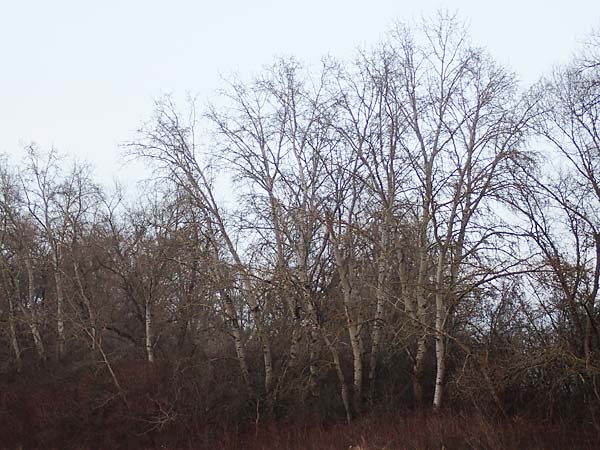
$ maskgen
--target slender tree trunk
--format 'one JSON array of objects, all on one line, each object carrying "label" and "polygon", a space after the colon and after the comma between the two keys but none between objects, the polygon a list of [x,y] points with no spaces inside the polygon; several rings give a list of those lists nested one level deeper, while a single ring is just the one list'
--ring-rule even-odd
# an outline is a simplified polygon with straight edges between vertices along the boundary
[{"label": "slender tree trunk", "polygon": [[[427,268],[427,253],[426,224],[424,224],[424,230],[421,231],[422,235],[419,250],[419,262],[416,286],[416,311],[414,316],[417,327],[420,331],[417,341],[414,361],[412,378],[414,401],[417,406],[422,406],[424,397],[422,381],[423,373],[425,366],[425,360],[427,352],[427,326],[425,288],[425,284]],[[427,218],[426,223],[428,223],[428,213]]]},{"label": "slender tree trunk", "polygon": [[61,360],[64,358],[66,351],[66,344],[64,327],[63,306],[63,289],[62,280],[60,275],[57,261],[55,261],[54,270],[54,275],[56,292],[57,322],[58,355],[58,359]]},{"label": "slender tree trunk", "polygon": [[[252,309],[258,335],[261,343],[264,367],[264,388],[268,403],[269,410],[273,408],[275,400],[273,397],[272,386],[273,388],[273,363],[271,347],[269,338],[264,328],[264,320],[257,301],[253,293],[250,291],[249,298],[249,303]],[[247,287],[248,291],[250,288],[248,285]]]},{"label": "slender tree trunk", "polygon": [[[14,302],[11,293],[9,290],[9,283],[8,279],[7,268],[3,260],[0,260],[3,263],[1,272],[3,280],[4,292],[8,305],[8,312],[9,332],[11,344],[15,357],[15,364],[18,373],[22,370],[22,364],[21,353],[17,335]],[[18,300],[18,293],[17,295],[17,302]]]},{"label": "slender tree trunk", "polygon": [[362,351],[362,347],[360,344],[360,332],[358,326],[354,324],[349,324],[348,329],[353,355],[353,400],[354,411],[358,413],[361,409],[362,388],[363,382]]},{"label": "slender tree trunk", "polygon": [[382,328],[384,313],[384,306],[387,298],[385,290],[386,286],[387,265],[389,262],[387,259],[388,237],[387,220],[385,220],[383,226],[380,247],[380,254],[378,264],[378,272],[376,292],[376,304],[374,321],[372,331],[372,343],[370,356],[368,380],[369,386],[369,401],[373,405],[375,390],[375,383],[377,371],[377,362],[382,332]]},{"label": "slender tree trunk", "polygon": [[[253,289],[247,278],[243,282],[244,289],[247,296],[247,300],[253,315],[258,335],[261,341],[265,374],[264,381],[264,385],[268,398],[271,394],[273,371],[272,360],[270,343],[263,329],[263,318]],[[233,259],[239,268],[245,267],[226,229],[225,225],[216,205],[212,192],[210,190],[208,193],[217,225],[225,241],[225,243]]]},{"label": "slender tree trunk", "polygon": [[589,370],[592,353],[592,332],[595,327],[594,315],[596,300],[596,298],[600,289],[600,234],[596,233],[594,234],[595,244],[595,266],[593,280],[593,287],[588,298],[588,301],[586,305],[586,322],[584,340],[584,350],[586,365],[586,369]]},{"label": "slender tree trunk", "polygon": [[250,376],[247,359],[243,342],[240,331],[238,327],[233,327],[232,332],[234,341],[234,345],[236,352],[236,354],[244,382],[248,391],[251,391],[251,383]]},{"label": "slender tree trunk", "polygon": [[[451,211],[448,220],[448,226],[445,238],[441,243],[437,263],[435,279],[435,331],[436,375],[433,405],[434,411],[439,411],[442,406],[444,388],[446,364],[446,341],[445,330],[447,315],[446,302],[449,294],[452,290],[461,264],[465,233],[470,216],[470,189],[467,189],[466,196],[463,192],[463,186],[466,168],[470,167],[470,155],[465,166],[461,171],[455,192]],[[462,195],[466,198],[458,232],[458,237],[455,243],[455,250],[454,259],[450,259],[454,225],[460,201]],[[449,280],[444,280],[444,274],[449,261]]]},{"label": "slender tree trunk", "polygon": [[[317,381],[319,374],[319,368],[317,364],[318,346],[321,334],[320,323],[316,307],[313,303],[311,296],[309,278],[305,265],[301,264],[299,268],[298,276],[300,280],[302,288],[302,299],[308,312],[310,342],[309,359],[310,387],[312,395],[316,396]],[[303,261],[307,258],[307,246],[302,243],[300,245],[300,260]]]},{"label": "slender tree trunk", "polygon": [[372,333],[372,344],[370,356],[368,380],[369,386],[369,400],[371,404],[373,404],[375,392],[375,386],[377,371],[377,363],[382,332],[381,331],[384,309],[383,306],[383,302],[377,300],[376,311]]},{"label": "slender tree trunk", "polygon": [[446,350],[445,337],[443,333],[444,325],[445,308],[444,308],[442,296],[438,295],[436,299],[436,334],[435,338],[436,348],[436,372],[435,387],[433,403],[433,408],[435,412],[439,411],[442,405],[445,373],[445,356]]},{"label": "slender tree trunk", "polygon": [[145,346],[147,357],[148,362],[153,363],[155,359],[153,344],[153,336],[151,302],[146,298],[145,305]]},{"label": "slender tree trunk", "polygon": [[37,354],[41,361],[45,361],[46,357],[45,346],[37,325],[37,315],[35,311],[35,291],[33,271],[31,261],[27,258],[25,258],[25,263],[28,279],[28,303],[30,303],[30,309],[26,312],[21,304],[21,308],[26,316],[28,316],[28,323],[34,342]]},{"label": "slender tree trunk", "polygon": [[[284,251],[284,237],[281,229],[280,212],[279,203],[273,191],[273,187],[274,181],[270,173],[267,161],[268,159],[263,150],[264,173],[268,186],[267,191],[269,198],[271,219],[273,224],[273,228],[276,247],[276,260],[275,277],[280,286],[284,288],[286,284],[286,275],[288,268],[286,265]],[[292,325],[293,327],[289,355],[289,362],[288,367],[292,368],[296,366],[299,350],[300,342],[302,335],[298,326],[299,322],[299,318],[297,312],[297,306],[293,296],[288,294],[286,296],[290,315],[293,319]],[[285,289],[280,289],[280,292],[285,292]],[[267,370],[267,365],[264,369]],[[270,354],[270,347],[268,351]]]},{"label": "slender tree trunk", "polygon": [[333,360],[336,371],[341,388],[341,396],[343,404],[345,409],[346,417],[347,422],[350,423],[352,419],[352,411],[348,389],[348,388],[340,361],[339,352],[332,341],[323,332],[323,338],[326,344],[332,355]]},{"label": "slender tree trunk", "polygon": [[298,364],[298,360],[300,345],[302,338],[302,332],[296,324],[298,320],[294,320],[294,327],[292,331],[290,347],[289,354],[289,360],[288,367],[291,369],[295,368]]},{"label": "slender tree trunk", "polygon": [[318,350],[319,334],[317,329],[315,326],[311,326],[310,335],[309,367],[310,378],[309,382],[313,395],[317,395],[316,394],[317,381],[319,376],[319,368],[317,362]]},{"label": "slender tree trunk", "polygon": [[264,365],[265,368],[264,383],[265,392],[268,398],[272,401],[275,399],[270,399],[271,394],[272,396],[273,374],[273,367],[272,354],[268,339],[266,335],[261,336]]},{"label": "slender tree trunk", "polygon": [[45,346],[37,325],[35,318],[32,318],[29,324],[31,333],[34,340],[34,345],[41,361],[45,361],[46,357]]},{"label": "slender tree trunk", "polygon": [[353,398],[354,408],[357,413],[361,408],[363,377],[363,366],[362,362],[363,350],[360,334],[360,329],[354,317],[353,297],[354,297],[353,287],[350,280],[352,269],[349,265],[352,262],[345,262],[339,248],[339,243],[335,237],[331,224],[328,224],[333,241],[333,252],[338,272],[342,286],[342,300],[344,304],[344,311],[346,318],[346,326],[350,340],[350,346],[352,349],[352,362],[354,371],[353,394]]},{"label": "slender tree trunk", "polygon": [[[340,394],[346,415],[346,419],[348,423],[352,420],[352,409],[347,384],[341,363],[338,350],[335,345],[322,329],[320,325],[318,315],[315,307],[308,297],[308,293],[305,291],[306,302],[312,324],[311,334],[313,341],[313,346],[315,346],[319,335],[321,336],[331,354],[340,386]],[[316,365],[315,367],[311,357],[311,376],[315,380],[318,374]]]},{"label": "slender tree trunk", "polygon": [[424,393],[422,383],[422,379],[425,366],[425,359],[427,351],[427,334],[425,326],[425,304],[423,288],[423,281],[424,277],[421,273],[426,270],[426,260],[421,253],[419,259],[419,272],[417,276],[417,281],[414,293],[409,290],[409,275],[405,265],[405,258],[403,248],[398,248],[399,274],[401,294],[404,299],[405,312],[410,319],[416,326],[418,333],[412,367],[411,379],[413,390],[413,397],[415,406],[423,406]]},{"label": "slender tree trunk", "polygon": [[418,337],[416,353],[414,360],[412,378],[414,400],[415,406],[422,406],[424,401],[423,376],[425,365],[425,359],[427,351],[427,347],[426,342],[427,338],[427,334],[423,334]]},{"label": "slender tree trunk", "polygon": [[336,242],[334,243],[333,250],[342,286],[342,294],[347,326],[353,357],[353,405],[356,412],[360,411],[361,405],[363,378],[363,367],[362,363],[363,347],[361,341],[360,330],[353,313],[353,295],[352,286],[349,279],[351,270],[344,262]]},{"label": "slender tree trunk", "polygon": [[226,321],[231,324],[231,333],[234,341],[234,345],[238,362],[246,388],[250,392],[252,391],[252,387],[246,354],[239,323],[237,311],[229,295],[225,292],[221,290],[220,295],[224,303],[226,314]]},{"label": "slender tree trunk", "polygon": [[90,300],[86,293],[80,276],[77,262],[73,260],[73,267],[75,279],[80,292],[80,295],[86,307],[89,319],[90,327],[90,332],[88,333],[91,341],[91,346],[92,352],[95,352],[97,343],[97,334],[95,313]]},{"label": "slender tree trunk", "polygon": [[13,349],[15,357],[15,363],[17,372],[21,372],[22,368],[22,363],[21,352],[18,339],[17,334],[15,319],[14,303],[10,295],[7,292],[8,310],[9,329],[11,345]]},{"label": "slender tree trunk", "polygon": [[102,345],[101,336],[97,338],[98,343],[97,347],[99,352],[102,357],[104,363],[108,370],[110,374],[116,389],[120,396],[123,400],[126,406],[129,408],[129,404],[125,394],[125,392],[122,388],[120,383],[109,360],[107,355],[104,350]]}]

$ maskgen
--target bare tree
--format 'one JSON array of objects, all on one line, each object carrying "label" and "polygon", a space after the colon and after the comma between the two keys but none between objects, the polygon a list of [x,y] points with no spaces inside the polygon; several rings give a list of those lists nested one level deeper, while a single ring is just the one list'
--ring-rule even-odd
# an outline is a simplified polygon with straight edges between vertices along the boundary
[{"label": "bare tree", "polygon": [[[507,186],[506,180],[512,166],[522,160],[518,147],[523,135],[522,130],[528,116],[527,109],[519,107],[514,76],[498,65],[481,50],[472,46],[462,25],[452,16],[440,14],[436,21],[425,23],[420,34],[404,26],[398,26],[386,54],[385,63],[393,68],[397,81],[388,84],[398,107],[398,122],[409,127],[402,134],[398,144],[411,168],[413,189],[404,189],[416,212],[418,227],[417,273],[413,301],[407,309],[424,328],[418,341],[414,367],[415,398],[419,401],[422,395],[420,380],[426,352],[426,335],[435,330],[437,372],[433,408],[441,408],[445,371],[447,328],[453,308],[465,293],[464,278],[473,283],[473,275],[464,270],[481,252],[485,252],[490,240],[501,235],[501,222],[489,216],[493,202]],[[430,299],[434,302],[435,323],[431,329],[427,319]]]},{"label": "bare tree", "polygon": [[[172,102],[167,99],[156,104],[156,119],[140,132],[140,140],[128,145],[131,154],[155,163],[159,169],[190,197],[192,206],[208,225],[216,261],[226,258],[230,258],[231,263],[240,274],[244,297],[255,319],[255,325],[262,343],[264,368],[264,388],[269,393],[272,386],[272,357],[267,335],[264,333],[260,308],[256,297],[256,293],[252,287],[250,274],[246,272],[244,263],[233,238],[222,209],[216,198],[209,165],[203,166],[199,160],[200,155],[195,143],[195,115],[193,107],[187,122],[182,122]],[[231,296],[223,289],[220,296],[234,325],[232,331],[240,368],[248,388],[251,389],[247,359],[239,323],[239,313]],[[217,271],[217,277],[223,275]]]},{"label": "bare tree", "polygon": [[596,383],[598,368],[595,356],[599,342],[597,308],[597,302],[600,280],[600,218],[597,211],[600,206],[600,182],[598,178],[600,158],[600,136],[598,129],[600,114],[600,78],[597,36],[592,36],[588,45],[569,65],[557,68],[551,76],[541,81],[531,94],[531,101],[537,114],[531,128],[537,135],[543,153],[554,157],[540,161],[538,171],[532,173],[524,181],[528,187],[522,189],[520,198],[517,203],[519,212],[526,218],[526,232],[540,253],[539,264],[543,264],[550,273],[538,274],[534,284],[544,286],[537,297],[562,345],[561,353],[572,369],[571,377],[583,377],[592,388],[595,401],[599,399]]}]

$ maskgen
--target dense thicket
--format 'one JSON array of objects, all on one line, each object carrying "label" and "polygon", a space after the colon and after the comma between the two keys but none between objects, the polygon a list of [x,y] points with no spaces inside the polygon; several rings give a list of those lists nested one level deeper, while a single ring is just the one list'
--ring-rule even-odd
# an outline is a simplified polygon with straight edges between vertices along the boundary
[{"label": "dense thicket", "polygon": [[154,116],[125,149],[152,166],[154,175],[136,199],[99,188],[87,167],[67,162],[56,153],[28,146],[23,164],[0,160],[0,355],[1,361],[0,418],[22,442],[39,423],[33,446],[52,441],[56,433],[122,428],[141,437],[163,429],[210,430],[210,424],[257,423],[266,418],[357,418],[375,412],[428,408],[509,416],[527,414],[547,419],[575,421],[590,430],[599,430],[600,315],[600,67],[599,42],[594,40],[572,61],[524,92],[513,74],[472,43],[455,18],[443,16],[420,27],[397,26],[382,44],[359,53],[352,63],[326,59],[319,68],[307,68],[294,59],[280,59],[250,81],[231,81],[205,112],[191,107],[181,113],[169,98],[158,100]]}]

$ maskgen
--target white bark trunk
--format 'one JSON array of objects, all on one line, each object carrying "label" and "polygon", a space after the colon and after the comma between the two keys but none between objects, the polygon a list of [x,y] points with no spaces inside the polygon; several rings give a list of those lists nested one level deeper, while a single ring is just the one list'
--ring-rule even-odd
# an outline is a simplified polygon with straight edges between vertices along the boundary
[{"label": "white bark trunk", "polygon": [[[2,264],[1,272],[3,280],[4,292],[7,300],[8,306],[9,337],[15,357],[15,365],[18,373],[22,368],[22,364],[21,353],[17,334],[14,302],[12,298],[14,294],[9,291],[8,270],[7,265]],[[17,287],[17,301],[19,301],[19,290]]]},{"label": "white bark trunk", "polygon": [[262,340],[262,345],[264,365],[265,368],[264,383],[265,392],[268,398],[272,395],[273,370],[272,355],[270,346],[266,335]]},{"label": "white bark trunk", "polygon": [[298,359],[300,344],[302,337],[301,331],[296,325],[297,320],[294,320],[294,327],[292,333],[289,354],[289,361],[288,366],[291,370],[296,367],[298,363]]},{"label": "white bark trunk", "polygon": [[91,341],[91,346],[92,352],[96,350],[97,341],[96,330],[96,320],[94,311],[90,300],[86,294],[80,277],[77,263],[74,261],[73,265],[74,275],[82,298],[86,307],[88,314],[90,326],[89,336]]},{"label": "white bark trunk", "polygon": [[352,418],[352,412],[348,388],[343,371],[339,357],[339,353],[337,349],[331,340],[323,333],[323,337],[326,344],[332,355],[333,360],[336,371],[337,376],[341,386],[341,396],[342,400],[345,410],[347,422],[350,423]]},{"label": "white bark trunk", "polygon": [[57,260],[55,262],[54,270],[55,286],[56,289],[57,325],[58,353],[58,360],[62,359],[65,355],[66,351],[65,330],[64,324],[63,309],[63,291],[62,280],[60,276]]},{"label": "white bark trunk", "polygon": [[436,374],[433,407],[434,411],[439,411],[442,405],[445,373],[445,352],[446,352],[444,331],[445,325],[445,307],[443,294],[439,293],[436,296],[436,317],[435,321],[436,333],[435,337],[436,347]]},{"label": "white bark trunk", "polygon": [[376,292],[376,304],[374,320],[372,331],[372,341],[369,368],[368,383],[369,381],[369,400],[373,402],[375,391],[375,382],[377,370],[377,361],[382,332],[381,333],[384,314],[384,307],[386,299],[385,286],[387,275],[387,265],[390,261],[387,261],[388,237],[387,220],[385,220],[383,226],[380,244],[380,252],[378,264],[378,272]]},{"label": "white bark trunk", "polygon": [[319,375],[319,369],[317,363],[318,349],[319,335],[317,329],[313,327],[310,332],[310,336],[311,340],[310,344],[309,361],[310,384],[312,388],[316,387],[316,383]]},{"label": "white bark trunk", "polygon": [[22,370],[22,365],[21,352],[17,336],[17,332],[16,327],[14,309],[14,305],[10,295],[7,294],[8,305],[9,309],[8,311],[9,327],[11,345],[13,349],[15,357],[15,364],[18,373]]},{"label": "white bark trunk", "polygon": [[226,321],[231,324],[231,333],[234,341],[234,345],[238,362],[246,388],[249,392],[252,390],[250,377],[245,349],[241,335],[237,312],[235,306],[226,292],[221,291],[221,298],[222,298],[226,313]]},{"label": "white bark trunk", "polygon": [[148,362],[153,363],[155,359],[154,353],[153,342],[152,314],[151,310],[151,306],[150,302],[146,299],[145,306],[145,346],[147,357]]},{"label": "white bark trunk", "polygon": [[360,410],[361,405],[363,378],[363,371],[362,360],[363,348],[361,340],[359,325],[356,322],[353,311],[353,292],[351,283],[349,279],[351,270],[344,261],[342,257],[336,242],[334,242],[333,249],[335,259],[342,286],[342,295],[348,331],[353,357],[353,406],[356,411]]},{"label": "white bark trunk", "polygon": [[45,361],[46,359],[45,347],[37,325],[37,315],[35,311],[35,290],[33,272],[31,261],[27,258],[25,258],[25,263],[28,279],[28,289],[27,293],[28,297],[28,303],[30,303],[30,309],[27,311],[21,306],[24,313],[28,318],[28,324],[33,338],[36,351],[40,360]]},{"label": "white bark trunk", "polygon": [[416,311],[414,317],[417,327],[420,331],[417,341],[417,346],[413,368],[413,392],[416,405],[422,405],[423,399],[423,392],[422,379],[427,351],[427,347],[426,343],[428,331],[427,326],[425,289],[424,284],[426,279],[427,265],[427,225],[429,221],[429,217],[428,213],[424,213],[424,222],[419,251],[419,262],[416,286]]},{"label": "white bark trunk", "polygon": [[[272,378],[273,370],[270,343],[264,332],[263,325],[263,318],[256,297],[255,293],[247,277],[243,282],[244,291],[254,319],[258,335],[261,341],[265,373],[264,384],[266,390],[268,388],[267,394],[269,397],[272,384]],[[245,267],[227,231],[224,223],[222,219],[211,191],[208,192],[213,209],[213,213],[226,245],[233,259],[239,268]],[[248,381],[248,387],[250,387],[249,380]]]}]

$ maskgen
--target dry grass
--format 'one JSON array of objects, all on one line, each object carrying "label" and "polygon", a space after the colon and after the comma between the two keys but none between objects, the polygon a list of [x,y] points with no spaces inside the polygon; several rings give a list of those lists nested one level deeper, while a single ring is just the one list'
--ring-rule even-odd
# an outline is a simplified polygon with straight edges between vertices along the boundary
[{"label": "dry grass", "polygon": [[349,425],[339,424],[327,427],[317,425],[303,426],[265,427],[253,435],[249,434],[241,437],[236,446],[222,446],[221,449],[280,450],[443,450],[540,450],[595,449],[600,448],[600,442],[595,432],[569,429],[555,425],[520,418],[497,420],[490,419],[480,416],[467,416],[410,414],[403,417],[385,418],[369,418],[357,421]]},{"label": "dry grass", "polygon": [[11,445],[4,448],[49,448],[62,449],[71,448],[82,450],[123,448],[153,450],[200,449],[223,450],[447,450],[592,450],[600,447],[597,434],[583,428],[579,430],[568,429],[554,425],[521,418],[494,420],[478,416],[466,416],[411,414],[403,417],[387,418],[366,418],[350,424],[337,424],[325,425],[317,423],[272,423],[244,429],[237,427],[211,428],[194,435],[182,436],[173,431],[166,433],[154,433],[150,439],[138,439],[134,436],[128,436],[123,440],[106,439],[104,443],[100,440],[85,447],[73,446],[78,439],[49,447]]},{"label": "dry grass", "polygon": [[142,370],[133,366],[130,377],[121,369],[121,379],[128,380],[126,400],[113,394],[111,385],[100,378],[77,376],[50,383],[34,383],[28,380],[3,386],[0,390],[0,449],[113,450],[197,450],[442,450],[592,450],[600,448],[600,431],[582,419],[570,418],[570,423],[550,422],[532,417],[499,418],[478,414],[453,414],[448,412],[437,415],[415,411],[406,411],[397,415],[374,414],[347,424],[343,421],[311,419],[298,415],[303,411],[288,410],[286,420],[261,421],[257,424],[251,417],[221,409],[219,414],[206,413],[206,402],[189,390],[175,395],[170,386],[188,386],[183,382],[173,382],[164,370]]}]

